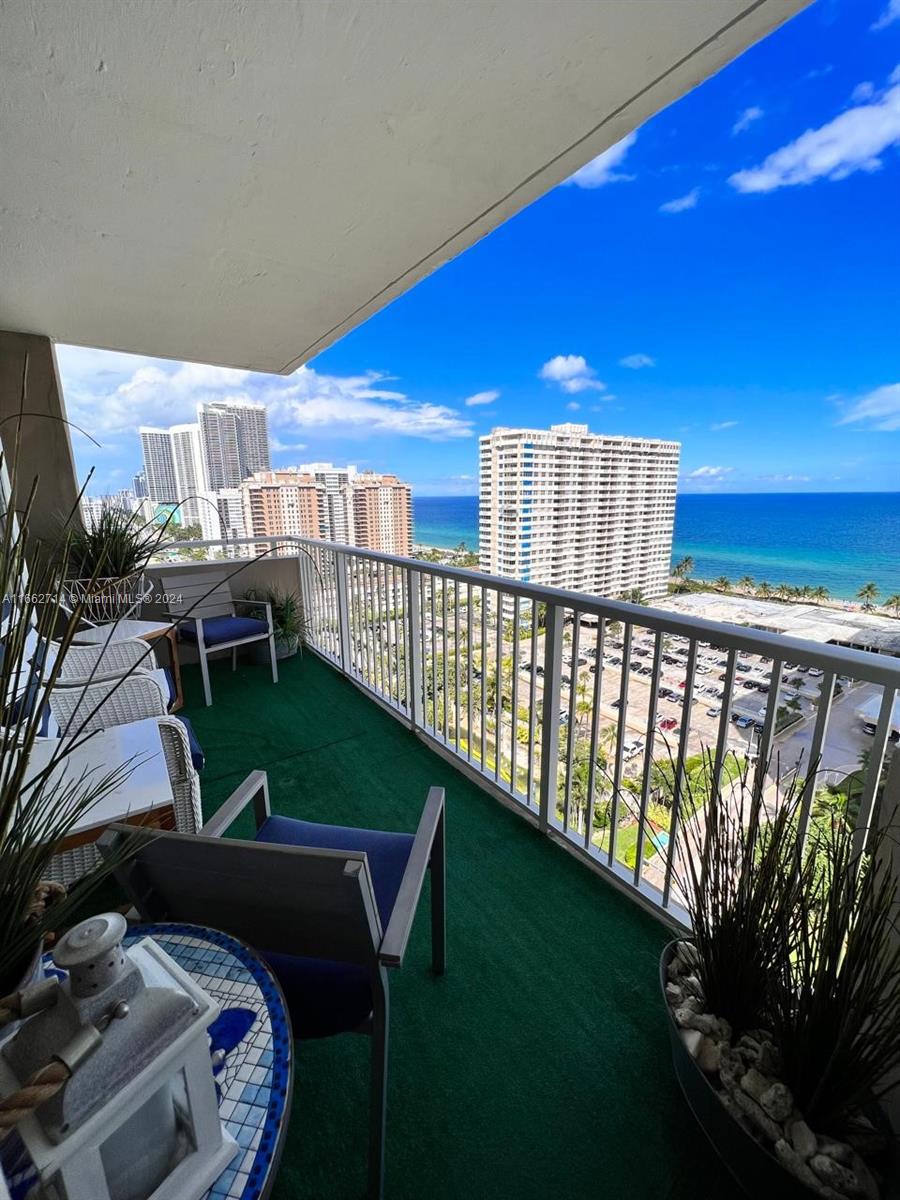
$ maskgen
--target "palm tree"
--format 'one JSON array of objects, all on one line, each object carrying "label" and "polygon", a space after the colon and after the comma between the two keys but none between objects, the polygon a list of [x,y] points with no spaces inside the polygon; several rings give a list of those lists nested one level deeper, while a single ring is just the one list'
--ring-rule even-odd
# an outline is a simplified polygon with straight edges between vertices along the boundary
[{"label": "palm tree", "polygon": [[786,600],[792,596],[794,589],[792,586],[786,583],[780,583],[775,590],[777,594],[781,599]]},{"label": "palm tree", "polygon": [[672,574],[678,578],[683,579],[690,575],[694,568],[694,560],[690,555],[686,555],[672,566]]},{"label": "palm tree", "polygon": [[884,600],[884,606],[894,611],[895,615],[900,616],[900,593],[895,593]]},{"label": "palm tree", "polygon": [[756,595],[764,599],[771,597],[773,590],[771,585],[766,581],[761,581],[755,588]]},{"label": "palm tree", "polygon": [[879,593],[879,589],[874,582],[870,581],[862,586],[857,593],[857,598],[863,602],[864,609],[869,610],[873,607]]},{"label": "palm tree", "polygon": [[731,586],[730,580],[726,576],[721,576],[716,579],[714,586],[715,586],[716,590],[724,592],[730,590]]},{"label": "palm tree", "polygon": [[829,589],[821,585],[820,585],[812,589],[809,597],[817,602],[823,602],[829,598]]},{"label": "palm tree", "polygon": [[754,580],[750,575],[746,574],[738,580],[736,587],[743,592],[752,592],[754,585]]},{"label": "palm tree", "polygon": [[642,605],[647,603],[646,599],[642,590],[638,586],[627,590],[622,596],[622,599],[627,602],[638,605]]}]

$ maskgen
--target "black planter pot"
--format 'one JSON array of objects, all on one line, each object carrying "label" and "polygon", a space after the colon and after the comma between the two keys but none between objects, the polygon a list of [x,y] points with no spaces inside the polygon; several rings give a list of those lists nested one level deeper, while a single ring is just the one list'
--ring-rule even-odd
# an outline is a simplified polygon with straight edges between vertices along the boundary
[{"label": "black planter pot", "polygon": [[664,948],[660,962],[660,983],[669,1031],[672,1057],[675,1074],[686,1101],[699,1125],[742,1193],[753,1200],[810,1200],[814,1193],[794,1179],[769,1152],[732,1118],[721,1102],[718,1092],[687,1050],[666,998],[667,968],[674,954],[676,942],[671,942]]}]

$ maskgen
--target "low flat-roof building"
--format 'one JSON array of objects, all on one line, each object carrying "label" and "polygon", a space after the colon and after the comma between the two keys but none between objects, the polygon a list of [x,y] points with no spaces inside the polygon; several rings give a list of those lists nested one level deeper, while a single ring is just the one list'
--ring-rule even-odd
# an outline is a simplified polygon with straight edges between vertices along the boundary
[{"label": "low flat-roof building", "polygon": [[850,608],[845,609],[808,603],[802,604],[709,592],[696,592],[670,596],[655,602],[657,607],[690,615],[822,643],[828,643],[900,657],[900,619]]}]

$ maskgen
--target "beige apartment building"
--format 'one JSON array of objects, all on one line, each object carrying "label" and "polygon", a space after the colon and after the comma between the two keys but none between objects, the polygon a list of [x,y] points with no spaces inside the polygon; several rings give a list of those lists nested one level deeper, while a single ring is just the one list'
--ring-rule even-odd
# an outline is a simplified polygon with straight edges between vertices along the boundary
[{"label": "beige apartment building", "polygon": [[637,588],[647,600],[666,594],[670,566],[680,443],[662,440],[592,434],[586,425],[566,423],[543,430],[499,428],[480,439],[480,567],[485,572],[535,583],[617,598]]},{"label": "beige apartment building", "polygon": [[412,545],[411,489],[395,476],[357,472],[355,467],[335,468],[328,464],[310,464],[297,468],[257,472],[242,484],[244,519],[248,536],[280,536],[289,534],[332,541],[393,554],[409,555]]}]

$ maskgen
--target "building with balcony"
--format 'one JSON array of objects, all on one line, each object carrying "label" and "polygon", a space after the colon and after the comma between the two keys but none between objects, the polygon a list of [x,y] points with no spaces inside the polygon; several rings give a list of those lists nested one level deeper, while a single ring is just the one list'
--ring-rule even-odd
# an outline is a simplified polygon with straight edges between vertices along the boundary
[{"label": "building with balcony", "polygon": [[587,425],[567,423],[546,430],[496,429],[480,440],[479,564],[486,573],[617,598],[637,589],[647,599],[665,595],[670,567],[680,444],[670,441],[591,434]]},{"label": "building with balcony", "polygon": [[239,487],[242,481],[258,471],[268,470],[270,466],[267,419],[267,413],[264,405],[233,401],[215,401],[198,405],[198,420],[206,474],[211,491]]}]

